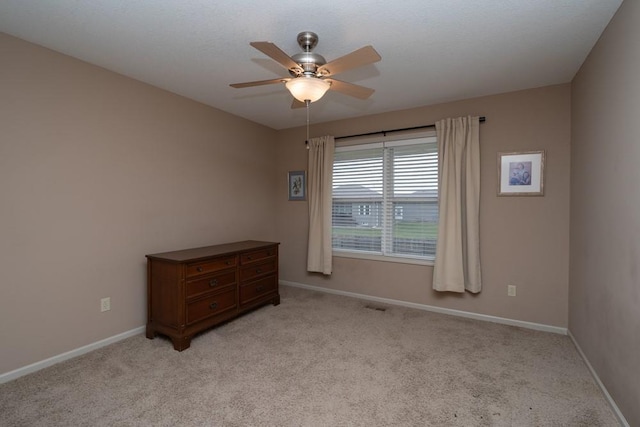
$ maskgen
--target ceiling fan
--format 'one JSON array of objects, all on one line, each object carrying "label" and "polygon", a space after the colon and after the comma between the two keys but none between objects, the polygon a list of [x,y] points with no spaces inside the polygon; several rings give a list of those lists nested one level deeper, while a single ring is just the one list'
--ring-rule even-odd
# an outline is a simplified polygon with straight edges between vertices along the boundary
[{"label": "ceiling fan", "polygon": [[250,45],[268,56],[287,69],[291,77],[232,84],[230,86],[236,88],[242,88],[272,84],[283,83],[295,98],[291,108],[303,107],[318,100],[330,89],[360,99],[367,99],[373,94],[374,90],[366,87],[334,79],[333,76],[351,69],[371,64],[380,61],[381,57],[372,46],[366,46],[327,63],[324,57],[312,51],[318,43],[318,35],[309,31],[298,33],[297,41],[303,52],[290,56],[274,44],[270,42],[251,42]]}]

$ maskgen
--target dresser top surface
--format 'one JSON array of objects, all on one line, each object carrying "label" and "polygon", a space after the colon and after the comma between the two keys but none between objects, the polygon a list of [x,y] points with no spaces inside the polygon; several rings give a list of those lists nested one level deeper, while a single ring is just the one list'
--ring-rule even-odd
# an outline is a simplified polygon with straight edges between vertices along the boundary
[{"label": "dresser top surface", "polygon": [[154,259],[172,262],[191,262],[206,258],[244,251],[256,250],[270,246],[279,245],[279,243],[262,241],[247,240],[238,242],[195,248],[152,254],[145,255],[149,259]]}]

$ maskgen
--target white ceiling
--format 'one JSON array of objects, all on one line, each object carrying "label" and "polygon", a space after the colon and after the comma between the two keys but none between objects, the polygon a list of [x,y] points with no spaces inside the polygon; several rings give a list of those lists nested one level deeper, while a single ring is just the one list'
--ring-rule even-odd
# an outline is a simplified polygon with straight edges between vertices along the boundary
[{"label": "white ceiling", "polygon": [[315,51],[330,61],[366,45],[374,45],[383,61],[337,75],[338,79],[372,88],[376,91],[370,99],[363,101],[330,91],[319,101],[311,105],[311,120],[316,123],[529,88],[569,82],[623,0],[327,0],[320,2],[297,0],[0,0],[0,31],[38,44],[277,129],[300,126],[307,122],[304,109],[290,109],[292,98],[282,84],[240,89],[229,88],[230,83],[270,79],[288,75],[285,69],[250,45],[250,41],[271,41],[290,55],[300,52],[295,38],[300,31],[314,31],[320,36]]}]

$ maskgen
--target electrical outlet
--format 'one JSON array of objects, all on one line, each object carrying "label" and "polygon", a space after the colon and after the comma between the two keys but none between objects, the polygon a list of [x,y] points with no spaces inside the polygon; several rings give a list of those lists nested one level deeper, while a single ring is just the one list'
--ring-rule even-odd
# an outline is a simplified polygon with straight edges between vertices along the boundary
[{"label": "electrical outlet", "polygon": [[508,296],[513,297],[517,296],[516,295],[516,285],[508,285]]},{"label": "electrical outlet", "polygon": [[110,297],[106,297],[101,299],[101,312],[109,311],[110,309]]}]

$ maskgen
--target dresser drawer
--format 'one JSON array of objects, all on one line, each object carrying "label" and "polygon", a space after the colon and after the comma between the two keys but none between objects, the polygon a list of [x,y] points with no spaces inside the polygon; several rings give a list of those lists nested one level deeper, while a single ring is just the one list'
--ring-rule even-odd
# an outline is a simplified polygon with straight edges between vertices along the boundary
[{"label": "dresser drawer", "polygon": [[269,274],[275,273],[277,269],[277,259],[274,258],[267,261],[249,265],[251,266],[243,267],[240,271],[240,279],[242,282],[246,281],[262,276]]},{"label": "dresser drawer", "polygon": [[236,270],[230,270],[232,271],[227,271],[196,280],[188,281],[186,286],[187,298],[191,298],[215,290],[222,288],[226,286],[235,284],[237,282],[236,275]]},{"label": "dresser drawer", "polygon": [[187,278],[193,277],[210,273],[229,268],[234,268],[237,264],[237,258],[234,254],[234,256],[222,257],[209,260],[197,263],[187,264]]},{"label": "dresser drawer", "polygon": [[252,252],[246,253],[241,254],[241,265],[243,265],[251,263],[275,256],[277,255],[277,247],[270,247],[272,248],[267,248],[260,250]]},{"label": "dresser drawer", "polygon": [[221,314],[227,311],[236,309],[236,288],[229,288],[229,289],[199,300],[187,304],[187,324],[191,324],[206,318],[209,317]]},{"label": "dresser drawer", "polygon": [[269,276],[241,286],[240,289],[240,303],[241,305],[249,303],[262,297],[272,293],[277,290],[278,281],[277,276]]}]

